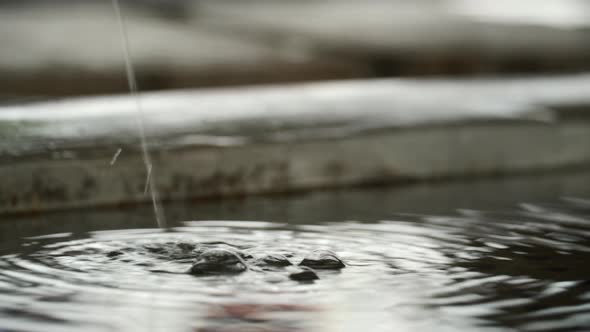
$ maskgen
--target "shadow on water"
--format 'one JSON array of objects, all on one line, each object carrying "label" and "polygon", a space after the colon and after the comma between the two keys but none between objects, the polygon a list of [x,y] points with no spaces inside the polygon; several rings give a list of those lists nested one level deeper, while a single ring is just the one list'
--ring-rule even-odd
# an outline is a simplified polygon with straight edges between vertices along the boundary
[{"label": "shadow on water", "polygon": [[[153,228],[152,211],[148,205],[125,209],[82,210],[16,218],[0,222],[0,299],[0,330],[16,331],[85,330],[274,331],[355,331],[369,326],[375,331],[410,331],[421,330],[456,331],[472,330],[495,331],[586,331],[590,320],[590,237],[590,172],[571,173],[410,185],[396,188],[363,188],[279,196],[167,204],[167,219],[172,221],[170,233]],[[301,280],[288,277],[298,263],[309,260],[315,249],[334,251],[345,263],[333,269],[316,269],[318,280]],[[212,263],[202,260],[208,250],[231,260],[231,273],[201,275],[202,267]],[[198,277],[186,271],[199,271]],[[128,315],[139,317],[130,322]],[[226,255],[229,250],[239,256]]]}]

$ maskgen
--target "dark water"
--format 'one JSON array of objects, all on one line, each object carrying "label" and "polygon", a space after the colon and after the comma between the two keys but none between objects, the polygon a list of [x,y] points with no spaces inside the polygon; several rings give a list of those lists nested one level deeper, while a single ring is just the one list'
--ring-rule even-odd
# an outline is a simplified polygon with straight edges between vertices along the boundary
[{"label": "dark water", "polygon": [[[268,198],[263,197],[167,206],[168,219],[177,221],[168,232],[153,228],[150,206],[120,210],[78,211],[0,221],[0,331],[363,331],[590,331],[590,173],[569,174],[410,186],[396,189],[380,188],[337,191]],[[260,267],[248,260],[251,269],[237,274],[196,276],[186,273],[197,255],[198,248],[225,248],[252,256],[281,253],[296,265],[313,249],[330,249],[347,264],[342,270],[315,270],[320,279],[313,282],[291,281],[286,267]]]}]

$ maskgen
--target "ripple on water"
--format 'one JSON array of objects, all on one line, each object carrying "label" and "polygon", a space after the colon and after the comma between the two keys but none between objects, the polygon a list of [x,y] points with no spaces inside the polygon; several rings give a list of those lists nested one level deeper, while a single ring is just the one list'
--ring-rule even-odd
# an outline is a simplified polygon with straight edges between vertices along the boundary
[{"label": "ripple on water", "polygon": [[[461,331],[466,330],[587,331],[590,322],[590,202],[579,199],[569,199],[554,205],[522,204],[520,211],[500,212],[462,210],[457,216],[419,216],[401,215],[391,220],[370,224],[344,222],[315,225],[293,225],[265,222],[200,221],[190,222],[166,232],[155,229],[120,230],[92,232],[84,237],[66,233],[23,239],[21,252],[0,257],[0,331],[110,331],[114,330],[245,331],[357,331],[368,326],[374,331],[409,330]],[[189,273],[196,263],[212,257],[241,267],[228,273],[224,267],[209,273]],[[310,266],[320,279],[292,277]]]}]

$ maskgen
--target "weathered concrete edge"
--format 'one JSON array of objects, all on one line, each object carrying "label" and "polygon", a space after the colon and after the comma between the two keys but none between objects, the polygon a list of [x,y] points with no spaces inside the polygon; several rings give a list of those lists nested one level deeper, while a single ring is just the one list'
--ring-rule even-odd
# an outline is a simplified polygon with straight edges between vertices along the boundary
[{"label": "weathered concrete edge", "polygon": [[[164,199],[202,198],[304,190],[322,187],[342,187],[360,184],[531,171],[590,165],[590,74],[554,77],[466,80],[396,80],[340,82],[255,88],[165,92],[141,95],[144,119],[153,144],[154,178]],[[14,213],[149,201],[144,192],[146,173],[138,149],[136,104],[130,96],[107,96],[0,108],[0,213]],[[125,149],[112,166],[113,155],[121,147]]]},{"label": "weathered concrete edge", "polygon": [[[341,187],[363,184],[393,183],[400,181],[428,179],[458,176],[476,176],[538,170],[549,170],[575,166],[590,166],[590,122],[577,119],[550,124],[525,122],[507,123],[502,122],[407,128],[403,130],[392,130],[335,139],[299,142],[248,144],[241,146],[192,149],[160,150],[154,153],[154,179],[164,200],[193,199],[303,190],[326,187]],[[0,214],[18,213],[145,202],[150,200],[144,193],[146,174],[139,153],[121,154],[113,166],[109,157],[83,160],[67,160],[27,161],[0,166]]]},{"label": "weathered concrete edge", "polygon": [[[590,103],[590,73],[574,75],[485,79],[404,79],[366,80],[224,89],[184,90],[141,94],[143,120],[150,142],[171,146],[222,146],[258,142],[275,142],[316,141],[327,137],[344,138],[364,132],[371,131],[475,121],[559,121],[571,113],[558,110],[582,106],[584,118]],[[65,100],[0,108],[0,161],[16,159],[56,151],[74,149],[92,150],[137,144],[137,103],[128,95]]]}]

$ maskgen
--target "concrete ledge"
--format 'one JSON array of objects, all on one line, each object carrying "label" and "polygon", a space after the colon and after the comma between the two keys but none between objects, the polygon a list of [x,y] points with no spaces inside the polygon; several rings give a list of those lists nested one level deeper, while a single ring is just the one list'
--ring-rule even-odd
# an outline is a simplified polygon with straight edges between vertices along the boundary
[{"label": "concrete ledge", "polygon": [[[590,74],[558,77],[482,80],[394,80],[343,82],[243,89],[181,91],[141,95],[143,117],[153,155],[155,180],[164,199],[170,200],[293,191],[324,187],[338,187],[451,177],[475,176],[590,166]],[[71,100],[0,108],[0,213],[15,213],[90,206],[123,204],[149,200],[144,193],[146,174],[138,147],[135,101],[129,95]],[[113,163],[113,157],[120,148],[121,152]]]}]

